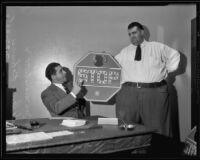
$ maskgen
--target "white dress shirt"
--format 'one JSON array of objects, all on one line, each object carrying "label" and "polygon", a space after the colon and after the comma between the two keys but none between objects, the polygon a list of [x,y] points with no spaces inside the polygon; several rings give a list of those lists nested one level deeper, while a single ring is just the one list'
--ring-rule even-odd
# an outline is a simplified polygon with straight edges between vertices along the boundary
[{"label": "white dress shirt", "polygon": [[[62,89],[65,93],[66,91],[63,86],[62,84],[56,83],[52,83],[61,89]],[[70,94],[76,99],[77,98],[75,94],[72,92],[68,93]]]},{"label": "white dress shirt", "polygon": [[144,83],[159,82],[166,78],[169,72],[175,71],[177,69],[180,59],[180,53],[176,50],[166,45],[159,42],[149,42],[144,40],[142,44],[140,45],[141,47],[141,61],[135,61],[134,58],[135,58],[136,46],[132,44],[122,49],[120,53],[115,56],[116,60],[118,61],[122,68],[122,79],[121,83],[128,82],[126,81],[133,82],[142,82]]}]

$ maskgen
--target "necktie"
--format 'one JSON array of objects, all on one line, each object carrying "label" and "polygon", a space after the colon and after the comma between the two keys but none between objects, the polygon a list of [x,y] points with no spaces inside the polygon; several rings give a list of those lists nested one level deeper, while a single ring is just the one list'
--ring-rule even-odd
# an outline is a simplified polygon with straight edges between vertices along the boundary
[{"label": "necktie", "polygon": [[70,91],[66,85],[67,84],[62,84],[62,85],[68,95],[70,92]]},{"label": "necktie", "polygon": [[141,48],[139,44],[136,49],[135,59],[136,61],[140,61],[141,59]]}]

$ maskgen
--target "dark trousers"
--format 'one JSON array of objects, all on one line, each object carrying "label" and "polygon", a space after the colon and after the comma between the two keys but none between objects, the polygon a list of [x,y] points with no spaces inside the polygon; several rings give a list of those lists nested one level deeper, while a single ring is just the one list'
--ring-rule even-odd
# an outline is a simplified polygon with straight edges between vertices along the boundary
[{"label": "dark trousers", "polygon": [[167,85],[155,88],[139,88],[131,86],[124,85],[123,84],[121,89],[118,93],[116,97],[116,117],[122,119],[126,123],[137,123],[156,129],[158,134],[159,133],[167,136],[171,136],[170,123],[170,118],[169,97],[168,89]]}]

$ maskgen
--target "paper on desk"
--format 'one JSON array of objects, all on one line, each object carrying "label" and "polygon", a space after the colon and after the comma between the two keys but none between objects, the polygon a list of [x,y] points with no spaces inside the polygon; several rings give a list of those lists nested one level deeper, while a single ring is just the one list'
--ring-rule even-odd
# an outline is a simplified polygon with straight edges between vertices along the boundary
[{"label": "paper on desk", "polygon": [[74,134],[74,132],[63,130],[65,131],[60,131],[45,133],[48,135],[52,137],[54,137],[61,136]]},{"label": "paper on desk", "polygon": [[105,124],[118,125],[118,118],[98,118],[98,124]]},{"label": "paper on desk", "polygon": [[63,120],[61,124],[62,125],[69,127],[76,127],[85,125],[86,121],[86,120],[75,119],[73,120]]},{"label": "paper on desk", "polygon": [[20,134],[16,135],[7,135],[6,138],[6,143],[9,144],[15,144],[28,142],[39,141],[45,140],[52,139],[52,137],[43,132],[37,132],[33,133]]},{"label": "paper on desk", "polygon": [[57,117],[49,117],[49,119],[76,119],[73,117],[64,117],[61,116]]}]

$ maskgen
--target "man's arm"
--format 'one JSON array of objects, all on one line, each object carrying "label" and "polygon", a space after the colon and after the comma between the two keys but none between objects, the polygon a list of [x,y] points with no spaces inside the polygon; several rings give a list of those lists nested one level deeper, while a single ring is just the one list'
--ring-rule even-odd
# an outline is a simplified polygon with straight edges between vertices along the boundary
[{"label": "man's arm", "polygon": [[163,51],[165,58],[166,56],[166,66],[168,73],[171,72],[175,71],[178,67],[180,60],[180,53],[176,50],[172,48],[168,47],[170,46],[164,45],[164,50],[163,48],[164,53]]},{"label": "man's arm", "polygon": [[122,51],[123,53],[123,49],[121,52],[114,56],[114,57],[121,66],[121,64],[123,55]]}]

